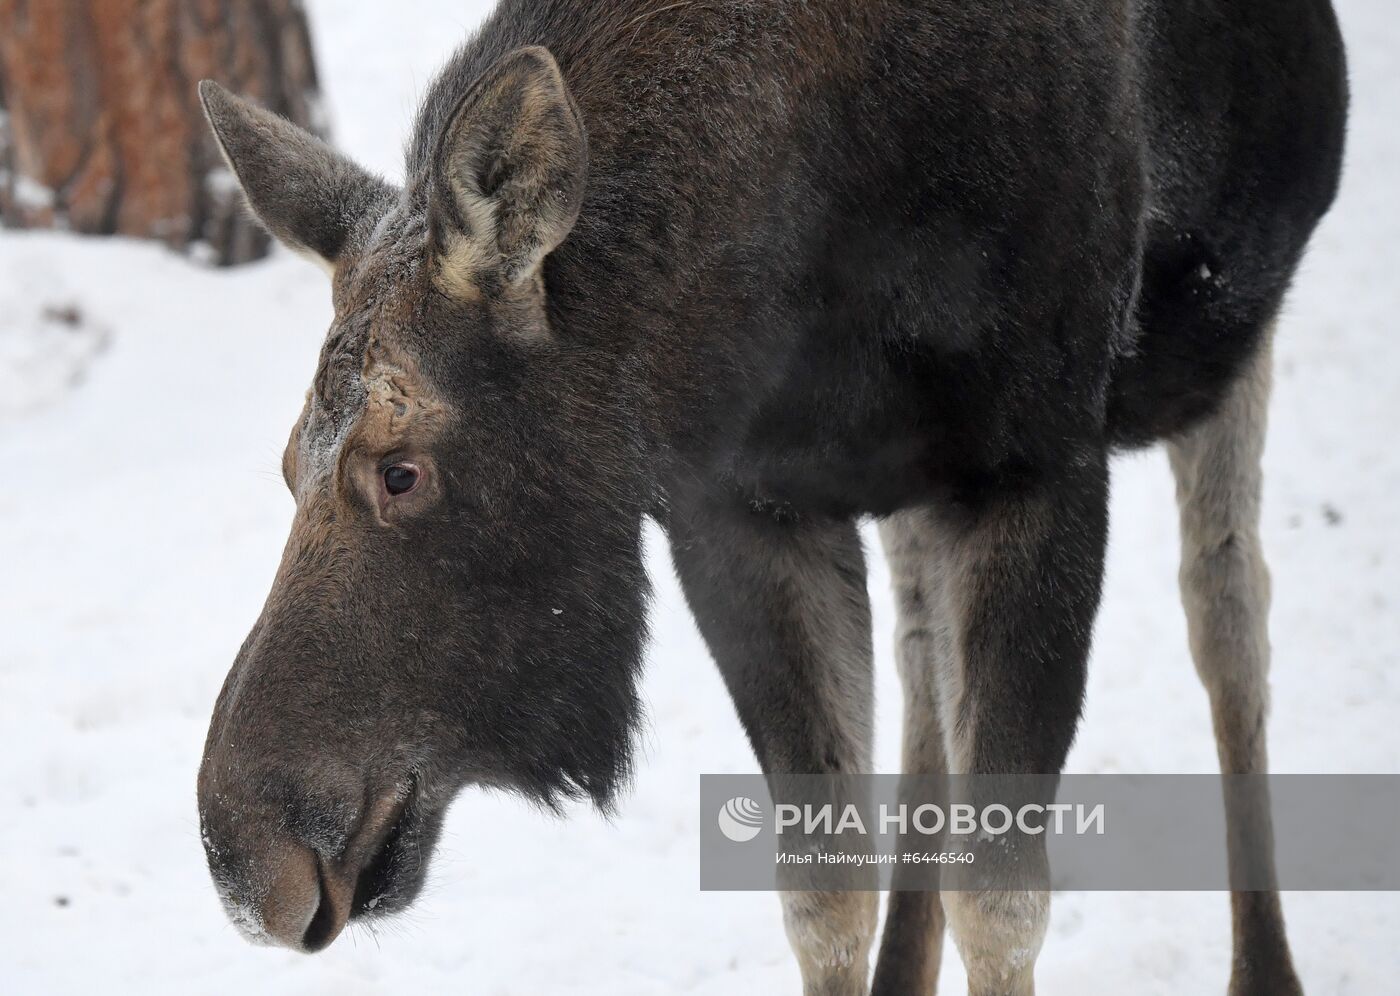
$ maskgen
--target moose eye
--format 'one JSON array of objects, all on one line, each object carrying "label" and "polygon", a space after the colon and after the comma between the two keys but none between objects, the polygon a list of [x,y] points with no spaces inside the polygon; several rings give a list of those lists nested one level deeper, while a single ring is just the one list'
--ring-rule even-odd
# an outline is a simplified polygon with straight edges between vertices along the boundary
[{"label": "moose eye", "polygon": [[418,484],[421,478],[421,471],[413,464],[401,463],[389,467],[384,471],[383,476],[385,486],[389,495],[396,496],[405,494],[413,490]]}]

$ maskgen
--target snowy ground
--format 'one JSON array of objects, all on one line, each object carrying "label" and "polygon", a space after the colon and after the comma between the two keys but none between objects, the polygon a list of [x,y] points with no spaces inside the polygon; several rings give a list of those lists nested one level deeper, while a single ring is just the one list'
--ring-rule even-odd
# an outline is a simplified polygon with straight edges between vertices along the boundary
[{"label": "snowy ground", "polygon": [[[367,993],[385,991],[636,994],[796,992],[797,978],[771,895],[697,892],[697,774],[753,768],[741,734],[653,536],[656,636],[644,690],[651,712],[646,763],[614,825],[585,812],[554,822],[511,800],[474,795],[456,806],[428,892],[411,915],[372,934],[360,929],[314,959],[246,946],[225,922],[208,883],[195,825],[194,777],[210,706],[235,649],[262,604],[292,511],[276,467],[330,314],[327,291],[317,271],[288,255],[232,273],[213,273],[148,245],[2,233],[0,243],[0,500],[0,836],[5,897],[0,906],[0,990],[13,993],[161,992]],[[1391,0],[1340,0],[1352,53],[1355,111],[1346,186],[1299,279],[1281,335],[1264,519],[1276,586],[1273,763],[1278,771],[1400,771],[1400,526],[1394,513],[1400,482],[1396,246],[1399,242],[1400,26]],[[1208,771],[1214,764],[1205,698],[1193,675],[1175,595],[1175,525],[1169,477],[1158,453],[1117,465],[1108,592],[1098,629],[1088,708],[1071,771]],[[1224,895],[1059,895],[1039,971],[1043,993],[1222,993],[1229,959]],[[314,24],[337,137],[350,152],[392,176],[417,93],[484,4],[398,0],[393,15],[318,0]],[[1298,966],[1313,995],[1391,993],[1400,967],[1400,896],[1291,894],[1285,900]],[[871,580],[879,639],[880,760],[895,768],[898,707],[887,638],[893,624],[884,568],[876,557]],[[942,992],[963,993],[959,965],[948,958]]]}]

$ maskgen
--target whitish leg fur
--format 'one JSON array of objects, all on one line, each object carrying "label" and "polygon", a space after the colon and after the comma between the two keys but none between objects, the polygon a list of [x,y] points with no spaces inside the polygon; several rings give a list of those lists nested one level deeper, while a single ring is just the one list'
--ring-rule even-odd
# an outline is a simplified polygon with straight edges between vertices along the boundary
[{"label": "whitish leg fur", "polygon": [[[918,784],[928,788],[948,772],[938,694],[939,674],[950,669],[952,661],[952,630],[948,619],[940,558],[934,546],[935,535],[925,520],[928,513],[916,510],[895,514],[881,524],[880,530],[897,603],[896,660],[905,699],[901,771],[919,777]],[[937,872],[937,865],[921,870],[923,891],[900,891],[897,873],[890,899],[873,986],[874,996],[927,996],[935,991],[942,953],[945,919],[939,893],[928,888]],[[947,804],[946,780],[935,797],[925,793],[907,802]]]},{"label": "whitish leg fur", "polygon": [[[1167,446],[1177,483],[1182,542],[1180,584],[1195,667],[1208,692],[1221,769],[1224,774],[1264,774],[1268,769],[1265,733],[1268,691],[1269,642],[1267,628],[1270,584],[1258,533],[1262,458],[1270,383],[1270,350],[1265,345],[1214,416]],[[1284,996],[1301,992],[1288,950],[1277,889],[1231,893],[1234,953],[1230,991],[1233,996]],[[1228,856],[1235,881],[1275,883],[1271,820],[1267,790],[1254,791],[1227,792]]]}]

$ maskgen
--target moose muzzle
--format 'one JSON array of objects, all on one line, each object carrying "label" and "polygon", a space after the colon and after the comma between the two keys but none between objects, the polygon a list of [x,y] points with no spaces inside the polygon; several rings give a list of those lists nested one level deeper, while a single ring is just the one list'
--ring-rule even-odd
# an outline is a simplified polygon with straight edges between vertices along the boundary
[{"label": "moose muzzle", "polygon": [[327,770],[327,764],[307,766],[303,785],[282,772],[262,770],[216,750],[207,755],[199,777],[199,794],[202,837],[214,883],[231,921],[252,941],[310,953],[328,947],[355,914],[377,911],[381,897],[392,890],[398,849],[413,795],[411,781],[379,788],[368,786],[348,770]]}]

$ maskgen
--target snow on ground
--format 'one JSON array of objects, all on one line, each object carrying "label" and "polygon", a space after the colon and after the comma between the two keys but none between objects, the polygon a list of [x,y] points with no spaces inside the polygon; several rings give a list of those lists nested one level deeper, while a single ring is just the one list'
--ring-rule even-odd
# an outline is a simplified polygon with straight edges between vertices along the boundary
[{"label": "snow on ground", "polygon": [[[753,769],[741,733],[677,591],[663,547],[651,536],[658,599],[645,694],[651,711],[645,763],[620,817],[611,825],[585,811],[553,821],[510,799],[474,794],[457,804],[427,893],[411,914],[372,933],[360,928],[314,959],[245,945],[225,922],[208,882],[195,825],[194,779],[210,706],[232,656],[265,596],[292,511],[276,467],[331,311],[316,270],[287,255],[233,272],[211,272],[149,245],[3,232],[0,246],[0,554],[0,841],[6,894],[0,906],[0,989],[11,993],[163,992],[716,994],[796,992],[797,977],[772,895],[697,892],[697,774]],[[1343,198],[1320,233],[1293,295],[1281,336],[1265,512],[1276,590],[1272,755],[1276,771],[1400,771],[1400,530],[1394,511],[1400,476],[1396,266],[1400,23],[1389,0],[1341,0],[1357,101]],[[1205,699],[1192,671],[1175,594],[1175,524],[1169,477],[1159,453],[1118,463],[1108,584],[1074,771],[1210,771],[1214,762]],[[1228,968],[1227,899],[1214,894],[1060,894],[1038,974],[1043,993],[1221,993]],[[392,176],[417,94],[484,4],[399,1],[392,14],[320,0],[311,5],[334,128],[347,150]],[[1292,893],[1285,900],[1298,965],[1313,994],[1391,993],[1400,964],[1400,896]],[[895,768],[898,707],[888,637],[893,625],[887,575],[876,556],[871,579],[878,629],[882,767]],[[965,991],[951,948],[941,991]]]}]

